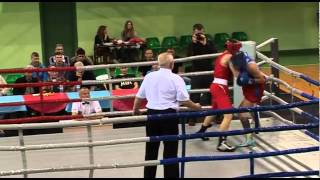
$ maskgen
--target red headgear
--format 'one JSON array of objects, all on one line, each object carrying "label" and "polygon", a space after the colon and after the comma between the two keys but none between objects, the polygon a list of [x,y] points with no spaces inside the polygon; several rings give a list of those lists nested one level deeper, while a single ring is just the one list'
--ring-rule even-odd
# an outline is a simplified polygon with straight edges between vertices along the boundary
[{"label": "red headgear", "polygon": [[236,40],[229,40],[225,43],[225,47],[227,51],[228,50],[233,56],[236,52],[238,52],[242,46],[241,42]]}]

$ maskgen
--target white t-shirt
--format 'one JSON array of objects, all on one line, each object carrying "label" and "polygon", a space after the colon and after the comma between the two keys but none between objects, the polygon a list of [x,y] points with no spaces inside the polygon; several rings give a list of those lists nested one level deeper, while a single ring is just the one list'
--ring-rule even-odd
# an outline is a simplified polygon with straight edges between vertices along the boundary
[{"label": "white t-shirt", "polygon": [[83,115],[89,115],[93,113],[98,113],[102,112],[102,110],[99,102],[97,101],[92,101],[88,102],[74,102],[72,105],[72,113],[79,113],[79,112]]},{"label": "white t-shirt", "polygon": [[146,107],[150,109],[158,110],[162,110],[166,109],[171,108],[178,110],[180,101],[185,101],[189,100],[189,96],[186,85],[183,79],[179,75],[172,73],[171,69],[160,68],[159,70],[150,73],[146,75],[136,96],[136,97],[141,98],[146,98],[148,102],[147,103]]}]

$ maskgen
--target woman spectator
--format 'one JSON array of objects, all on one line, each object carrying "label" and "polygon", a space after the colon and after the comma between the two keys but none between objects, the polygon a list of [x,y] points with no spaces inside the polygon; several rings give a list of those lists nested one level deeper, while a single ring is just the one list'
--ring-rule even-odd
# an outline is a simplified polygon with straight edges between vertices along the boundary
[{"label": "woman spectator", "polygon": [[[138,49],[134,48],[122,48],[120,51],[120,56],[121,62],[126,63],[137,61],[138,61],[139,57],[139,53]],[[137,33],[134,29],[132,21],[129,20],[125,22],[124,28],[122,32],[121,31],[121,36],[122,40],[126,42],[131,40],[135,38],[137,38]]]},{"label": "woman spectator", "polygon": [[95,46],[99,45],[103,45],[103,43],[111,42],[112,40],[109,36],[107,30],[107,26],[102,25],[100,26],[99,27],[97,31],[97,33],[95,37]]},{"label": "woman spectator", "polygon": [[113,52],[107,47],[103,46],[104,43],[112,42],[115,39],[110,38],[108,34],[107,27],[108,26],[100,25],[97,31],[96,37],[95,35],[94,48],[95,56],[98,57],[103,57],[103,63],[111,63],[114,58]]},{"label": "woman spectator", "polygon": [[121,34],[121,35],[123,41],[128,41],[132,38],[133,38],[137,37],[137,33],[134,29],[134,28],[133,24],[131,20],[129,20],[125,22],[124,29]]}]

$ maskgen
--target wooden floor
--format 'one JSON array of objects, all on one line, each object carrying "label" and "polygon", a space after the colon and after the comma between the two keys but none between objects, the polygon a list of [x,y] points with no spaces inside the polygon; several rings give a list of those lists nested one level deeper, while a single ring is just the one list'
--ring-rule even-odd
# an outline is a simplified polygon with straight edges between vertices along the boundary
[{"label": "wooden floor", "polygon": [[[294,77],[286,73],[284,73],[280,71],[280,78],[292,86],[316,97],[319,97],[319,92],[320,88],[303,80],[303,79],[298,78],[294,78]],[[311,78],[315,80],[319,81],[319,64],[316,64],[312,65],[295,65],[285,66],[288,68],[294,71],[302,73]],[[264,72],[269,75],[271,74],[271,69],[269,68],[261,68],[263,72]],[[281,89],[289,93],[288,89],[283,86],[280,86]],[[298,97],[305,100],[307,100],[306,99],[300,96]]]}]

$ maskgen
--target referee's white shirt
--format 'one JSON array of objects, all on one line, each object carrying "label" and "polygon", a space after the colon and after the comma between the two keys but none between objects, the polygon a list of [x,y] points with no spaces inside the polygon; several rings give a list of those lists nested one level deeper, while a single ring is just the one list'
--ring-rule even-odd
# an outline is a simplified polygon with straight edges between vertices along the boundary
[{"label": "referee's white shirt", "polygon": [[189,96],[186,85],[184,81],[181,77],[174,73],[169,69],[164,68],[160,68],[159,70],[150,73],[146,75],[136,96],[136,97],[144,99],[146,98],[148,102],[146,106],[148,109],[161,110],[172,108],[178,110],[179,108],[179,101],[185,101],[189,100]]}]

